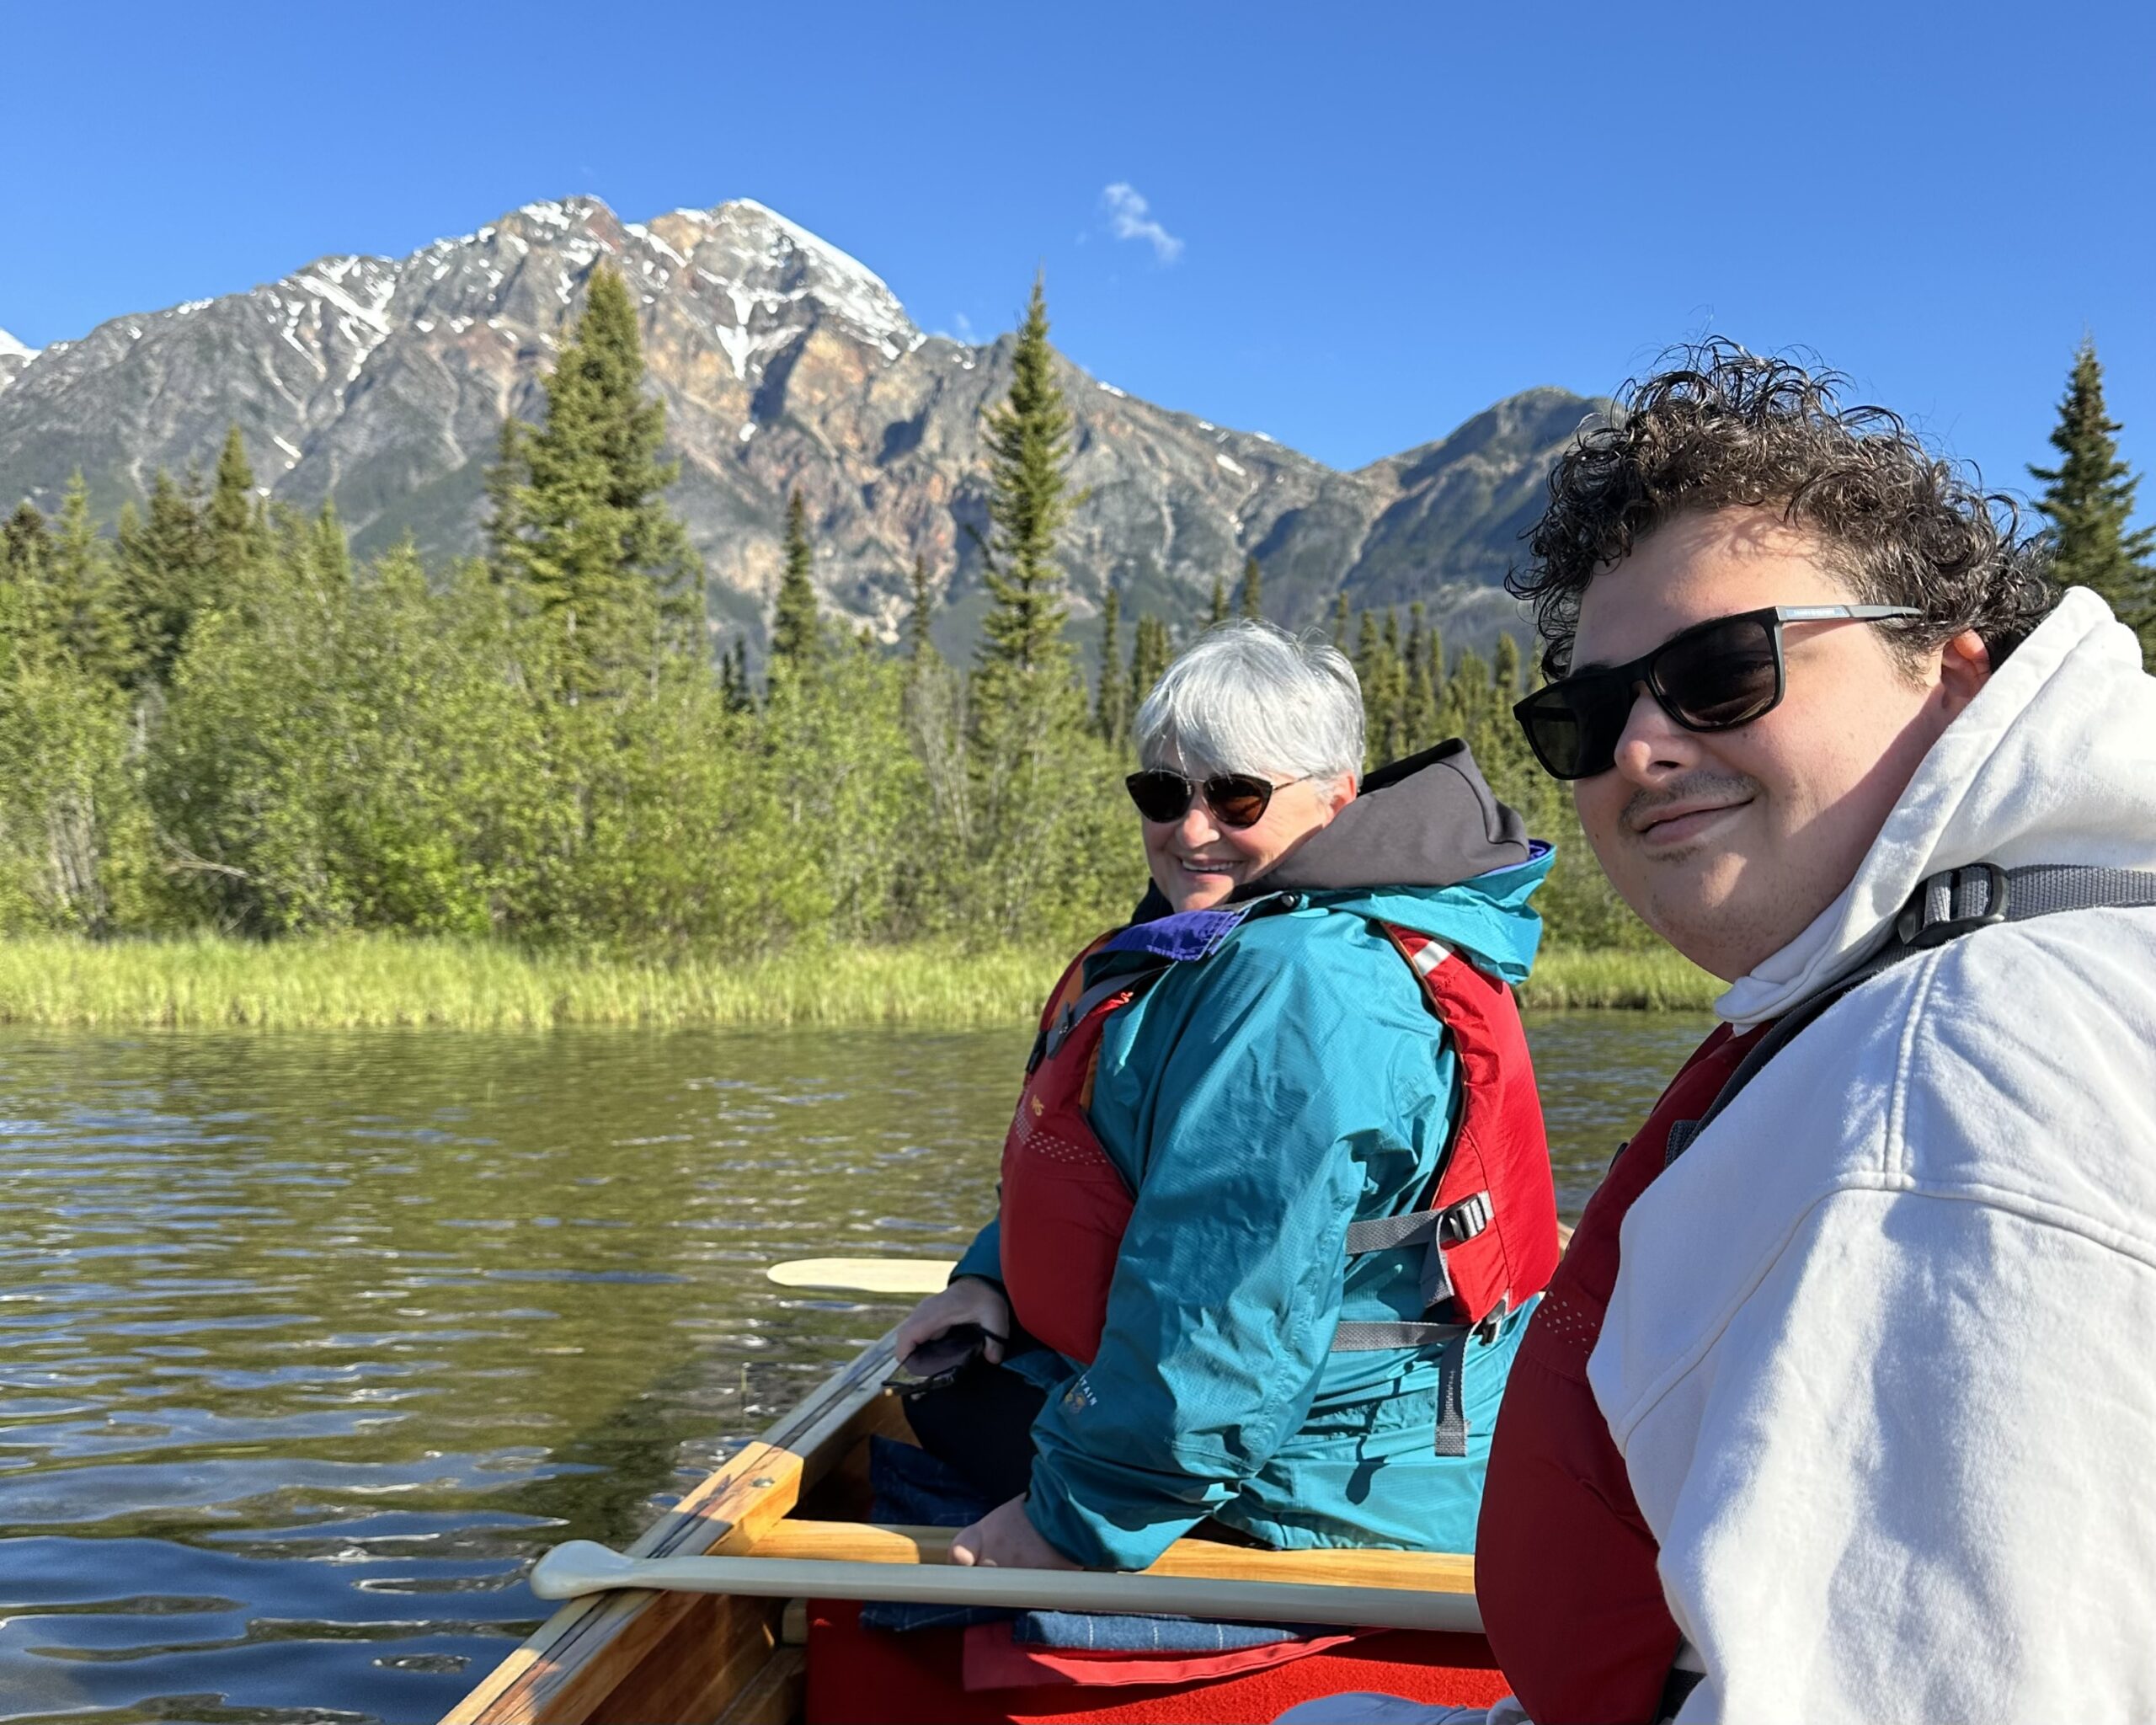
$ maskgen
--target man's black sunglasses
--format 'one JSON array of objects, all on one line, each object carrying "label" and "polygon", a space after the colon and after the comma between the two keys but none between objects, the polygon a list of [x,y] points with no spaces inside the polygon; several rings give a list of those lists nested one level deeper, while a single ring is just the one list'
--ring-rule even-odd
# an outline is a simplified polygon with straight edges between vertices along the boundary
[{"label": "man's black sunglasses", "polygon": [[1230,829],[1247,829],[1262,819],[1276,790],[1302,781],[1301,777],[1277,783],[1262,776],[1244,774],[1216,775],[1196,782],[1171,770],[1155,769],[1131,773],[1124,782],[1133,801],[1144,820],[1158,823],[1179,822],[1187,813],[1199,790],[1220,825]]},{"label": "man's black sunglasses", "polygon": [[1641,684],[1674,723],[1695,733],[1727,730],[1753,722],[1773,709],[1784,697],[1786,678],[1782,626],[1790,622],[1833,620],[1873,621],[1922,617],[1923,611],[1907,606],[1822,605],[1776,606],[1712,619],[1682,630],[1646,654],[1623,665],[1588,669],[1544,686],[1513,708],[1540,762],[1552,776],[1563,781],[1591,777],[1609,770]]}]

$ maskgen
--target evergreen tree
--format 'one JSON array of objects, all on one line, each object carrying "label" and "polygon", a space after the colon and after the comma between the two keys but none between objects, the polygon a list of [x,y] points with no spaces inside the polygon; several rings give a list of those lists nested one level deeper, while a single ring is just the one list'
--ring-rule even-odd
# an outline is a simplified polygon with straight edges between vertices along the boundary
[{"label": "evergreen tree", "polygon": [[46,550],[46,522],[42,514],[25,499],[19,504],[0,531],[0,571],[12,579],[29,579],[32,570],[41,563]]},{"label": "evergreen tree", "polygon": [[813,575],[814,548],[807,530],[804,502],[798,486],[788,493],[783,567],[775,605],[771,640],[771,666],[774,676],[797,676],[811,669],[822,654],[822,632]]},{"label": "evergreen tree", "polygon": [[196,498],[196,484],[191,473],[184,489],[160,469],[153,478],[146,519],[124,508],[116,536],[118,602],[131,637],[132,659],[143,679],[159,684],[168,682],[195,616],[211,599],[211,542]]},{"label": "evergreen tree", "polygon": [[1499,705],[1508,714],[1512,704],[1519,698],[1523,660],[1519,644],[1510,633],[1501,634],[1495,650],[1492,670],[1493,681]]},{"label": "evergreen tree", "polygon": [[745,639],[738,638],[722,654],[720,664],[720,686],[723,703],[728,713],[746,713],[755,705],[747,667]]},{"label": "evergreen tree", "polygon": [[1206,627],[1210,628],[1215,627],[1229,620],[1230,611],[1226,586],[1224,579],[1216,574],[1212,589]]},{"label": "evergreen tree", "polygon": [[520,553],[523,529],[520,499],[526,465],[523,439],[528,429],[512,416],[504,418],[498,429],[496,458],[484,476],[488,512],[486,525],[487,565],[497,580],[518,579],[524,572]]},{"label": "evergreen tree", "polygon": [[1165,622],[1151,615],[1140,615],[1134,633],[1129,688],[1132,713],[1143,703],[1166,670],[1173,656],[1172,644]]},{"label": "evergreen tree", "polygon": [[1054,371],[1043,279],[1037,275],[1013,353],[1011,391],[987,419],[985,441],[990,457],[990,515],[994,531],[984,578],[991,600],[977,665],[989,704],[1022,702],[1028,686],[1067,677],[1068,657],[1061,633],[1065,616],[1054,542],[1072,506],[1062,465],[1069,449],[1070,416]]},{"label": "evergreen tree", "polygon": [[1073,932],[1075,906],[1086,902],[1086,917],[1102,913],[1094,857],[1113,838],[1127,848],[1129,835],[1116,828],[1107,756],[1088,727],[1084,694],[1064,637],[1063,574],[1056,559],[1057,537],[1073,505],[1062,467],[1070,448],[1070,414],[1055,377],[1043,281],[1037,276],[1014,350],[1011,390],[987,419],[990,490],[987,509],[994,530],[984,573],[991,602],[965,708],[970,783],[965,808],[974,929],[1010,939],[1026,931]]},{"label": "evergreen tree", "polygon": [[1331,644],[1344,654],[1351,653],[1350,641],[1351,612],[1349,600],[1343,590],[1337,594],[1332,614],[1331,631]]},{"label": "evergreen tree", "polygon": [[1244,619],[1262,620],[1263,617],[1262,599],[1262,579],[1258,559],[1253,554],[1246,558],[1241,587],[1240,611]]},{"label": "evergreen tree", "polygon": [[49,560],[50,608],[58,647],[90,676],[118,688],[130,685],[136,670],[132,633],[120,609],[109,556],[90,515],[87,483],[78,469],[67,487]]},{"label": "evergreen tree", "polygon": [[2058,536],[2056,579],[2092,588],[2141,636],[2145,654],[2156,647],[2156,527],[2129,531],[2138,480],[2118,456],[2116,435],[2121,427],[2106,416],[2100,369],[2092,339],[2084,338],[2079,350],[2051,441],[2062,456],[2056,467],[2030,467],[2032,476],[2047,483],[2040,504]]},{"label": "evergreen tree", "polygon": [[1406,679],[1402,724],[1406,752],[1415,753],[1441,740],[1436,734],[1437,696],[1429,660],[1429,635],[1424,604],[1418,600],[1411,606],[1411,623],[1405,647]]},{"label": "evergreen tree", "polygon": [[545,425],[527,433],[504,432],[501,449],[516,457],[488,481],[499,514],[489,533],[502,572],[523,584],[562,633],[568,697],[625,693],[654,677],[664,656],[702,647],[702,573],[681,521],[665,507],[663,494],[678,475],[678,463],[659,460],[664,434],[664,401],[644,394],[644,370],[634,304],[618,275],[600,267],[590,278],[585,309],[544,385],[547,404]]},{"label": "evergreen tree", "polygon": [[906,627],[907,657],[910,665],[916,674],[931,655],[935,651],[932,630],[934,599],[924,556],[917,553],[914,566],[911,584],[911,603]]},{"label": "evergreen tree", "polygon": [[207,537],[206,553],[216,573],[217,601],[224,601],[248,576],[264,549],[266,533],[255,489],[255,476],[246,456],[238,427],[230,426],[216,465],[204,525]]},{"label": "evergreen tree", "polygon": [[322,584],[332,587],[348,586],[352,579],[349,543],[332,500],[325,500],[312,526],[312,550],[313,563]]},{"label": "evergreen tree", "polygon": [[1120,595],[1112,583],[1103,595],[1102,615],[1102,633],[1101,665],[1094,710],[1094,726],[1097,734],[1112,749],[1120,750],[1127,736],[1129,708],[1129,688],[1121,654],[1120,632]]}]

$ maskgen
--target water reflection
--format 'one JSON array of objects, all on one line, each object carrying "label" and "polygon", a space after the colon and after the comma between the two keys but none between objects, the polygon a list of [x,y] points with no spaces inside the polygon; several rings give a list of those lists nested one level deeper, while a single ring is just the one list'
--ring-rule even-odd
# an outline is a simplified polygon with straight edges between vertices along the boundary
[{"label": "water reflection", "polygon": [[[0,1718],[430,1719],[540,1614],[516,1578],[533,1549],[572,1534],[616,1541],[898,1315],[895,1303],[783,1295],[760,1272],[786,1257],[957,1251],[992,1201],[995,1152],[1024,1046],[1018,1033],[773,1034],[575,1033],[520,1037],[404,1033],[109,1037],[8,1034],[0,1049]],[[1701,1031],[1696,1022],[1566,1014],[1533,1027],[1566,1209],[1576,1212],[1614,1146]]]}]

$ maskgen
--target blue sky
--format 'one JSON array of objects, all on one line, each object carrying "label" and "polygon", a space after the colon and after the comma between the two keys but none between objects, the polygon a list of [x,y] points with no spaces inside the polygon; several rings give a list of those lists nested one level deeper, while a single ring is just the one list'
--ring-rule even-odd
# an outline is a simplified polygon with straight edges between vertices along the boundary
[{"label": "blue sky", "polygon": [[372,8],[7,7],[8,111],[0,142],[0,326],[38,345],[120,313],[244,288],[333,250],[401,254],[534,199],[590,192],[630,218],[750,195],[812,228],[883,274],[925,328],[985,335],[1009,326],[1038,263],[1065,350],[1119,387],[1353,466],[1438,436],[1498,397],[1538,382],[1606,391],[1671,342],[1713,331],[1758,348],[1810,347],[2005,486],[2039,457],[2076,340],[2093,331],[2136,467],[2156,464],[2156,29],[2145,5],[885,5],[415,6],[391,0]]}]

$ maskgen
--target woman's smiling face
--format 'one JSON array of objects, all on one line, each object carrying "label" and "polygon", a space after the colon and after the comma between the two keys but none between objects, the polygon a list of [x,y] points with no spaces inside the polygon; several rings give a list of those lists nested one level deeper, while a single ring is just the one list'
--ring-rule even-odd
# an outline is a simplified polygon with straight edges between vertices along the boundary
[{"label": "woman's smiling face", "polygon": [[1282,784],[1283,775],[1267,775],[1278,786],[1261,820],[1247,828],[1232,828],[1218,820],[1200,788],[1182,819],[1170,823],[1140,820],[1150,873],[1155,884],[1177,912],[1211,908],[1225,901],[1239,887],[1260,879],[1304,839],[1328,824],[1357,793],[1352,775],[1335,782],[1309,779]]}]

